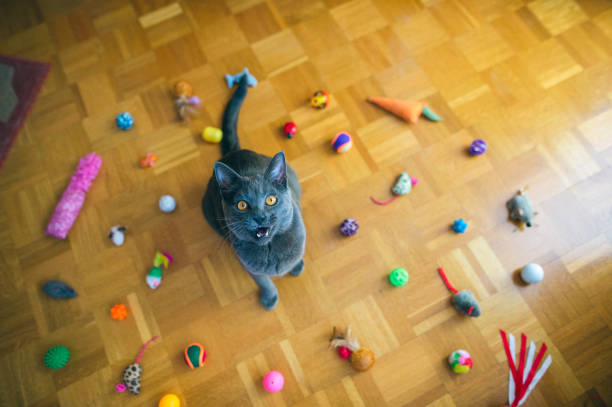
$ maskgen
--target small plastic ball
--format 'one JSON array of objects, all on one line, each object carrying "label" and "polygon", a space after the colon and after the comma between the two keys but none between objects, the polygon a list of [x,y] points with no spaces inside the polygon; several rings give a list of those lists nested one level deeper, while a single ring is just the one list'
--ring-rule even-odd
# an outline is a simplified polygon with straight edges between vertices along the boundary
[{"label": "small plastic ball", "polygon": [[263,385],[265,390],[272,393],[278,392],[282,390],[284,386],[284,376],[280,372],[276,371],[269,371],[265,376],[263,380]]},{"label": "small plastic ball", "polygon": [[352,146],[352,137],[349,133],[343,132],[339,132],[333,139],[331,143],[332,147],[339,153],[343,153],[349,151]]},{"label": "small plastic ball", "polygon": [[352,367],[356,370],[361,371],[365,371],[369,369],[374,365],[375,359],[373,351],[367,348],[363,347],[352,353],[350,359]]},{"label": "small plastic ball", "polygon": [[286,122],[284,126],[283,131],[286,137],[288,138],[292,138],[297,132],[297,125],[293,122]]},{"label": "small plastic ball", "polygon": [[345,347],[341,346],[339,346],[338,349],[338,354],[341,359],[347,359],[351,356],[352,352],[351,350]]},{"label": "small plastic ball", "polygon": [[470,146],[469,150],[472,155],[480,155],[485,153],[486,152],[488,147],[486,142],[485,141],[481,139],[477,139],[472,142]]},{"label": "small plastic ball", "polygon": [[390,283],[394,286],[399,287],[404,285],[408,282],[409,278],[409,274],[408,273],[405,269],[401,268],[397,268],[393,270],[392,270],[389,276]]},{"label": "small plastic ball", "polygon": [[466,373],[470,371],[473,366],[473,362],[470,355],[467,351],[459,349],[461,350],[454,351],[448,358],[448,362],[452,370],[456,373]]},{"label": "small plastic ball", "polygon": [[533,263],[529,263],[523,267],[520,274],[523,281],[530,284],[537,283],[543,280],[544,272],[541,266],[537,264]]},{"label": "small plastic ball", "polygon": [[158,407],[180,407],[181,404],[178,396],[174,394],[166,394],[161,398],[159,402]]},{"label": "small plastic ball", "polygon": [[206,351],[202,345],[198,343],[193,343],[185,348],[184,357],[186,364],[192,369],[202,367],[205,361],[207,356]]},{"label": "small plastic ball", "polygon": [[51,369],[56,370],[61,368],[65,366],[68,362],[70,358],[70,353],[68,349],[64,346],[54,346],[48,350],[44,357],[44,362],[47,367]]},{"label": "small plastic ball", "polygon": [[356,220],[352,218],[348,218],[344,220],[340,226],[340,231],[343,235],[348,237],[356,234],[359,228],[359,226]]},{"label": "small plastic ball", "polygon": [[134,124],[134,120],[132,116],[128,112],[124,112],[119,114],[116,118],[116,123],[119,128],[123,130],[129,130]]},{"label": "small plastic ball", "polygon": [[159,203],[159,207],[161,211],[165,213],[169,213],[173,212],[176,208],[176,200],[170,195],[165,195],[160,198]]},{"label": "small plastic ball", "polygon": [[314,108],[321,109],[322,109],[328,106],[329,100],[329,96],[327,92],[321,90],[314,93],[311,99],[311,104]]},{"label": "small plastic ball", "polygon": [[220,129],[210,126],[208,126],[204,128],[202,135],[203,140],[210,143],[217,143],[221,142],[223,135],[222,131]]}]

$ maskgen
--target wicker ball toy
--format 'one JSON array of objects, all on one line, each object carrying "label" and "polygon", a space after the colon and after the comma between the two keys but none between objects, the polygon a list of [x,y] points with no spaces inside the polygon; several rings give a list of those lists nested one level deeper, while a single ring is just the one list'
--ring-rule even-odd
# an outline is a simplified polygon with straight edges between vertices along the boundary
[{"label": "wicker ball toy", "polygon": [[134,120],[130,113],[126,112],[123,112],[116,116],[116,123],[118,127],[122,130],[128,130],[133,127],[134,123]]},{"label": "wicker ball toy", "polygon": [[356,370],[361,372],[369,370],[373,366],[375,361],[375,357],[373,351],[368,348],[362,347],[352,353],[350,357],[351,366]]}]

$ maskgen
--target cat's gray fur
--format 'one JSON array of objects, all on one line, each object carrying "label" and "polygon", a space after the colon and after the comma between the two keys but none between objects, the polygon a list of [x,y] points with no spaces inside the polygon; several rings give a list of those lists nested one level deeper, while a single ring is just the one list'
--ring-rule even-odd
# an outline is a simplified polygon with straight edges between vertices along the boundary
[{"label": "cat's gray fur", "polygon": [[[298,179],[294,170],[286,164],[284,152],[279,152],[273,158],[240,148],[237,132],[238,115],[243,101],[247,93],[246,75],[239,83],[238,87],[227,106],[223,118],[223,137],[221,144],[223,157],[214,165],[214,174],[210,179],[202,203],[203,214],[210,225],[219,235],[228,238],[240,262],[259,287],[261,304],[268,309],[273,309],[278,302],[278,291],[270,277],[282,276],[288,273],[299,275],[303,270],[306,232],[301,215],[300,203],[301,191]],[[264,200],[270,195],[277,196],[277,203],[269,207]],[[243,211],[238,210],[237,203],[242,200],[248,203],[248,209]]]}]

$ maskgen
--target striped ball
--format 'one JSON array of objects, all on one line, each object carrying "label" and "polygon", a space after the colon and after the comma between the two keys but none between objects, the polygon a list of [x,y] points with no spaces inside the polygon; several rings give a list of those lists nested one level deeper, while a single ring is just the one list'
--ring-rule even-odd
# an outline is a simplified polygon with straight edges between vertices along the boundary
[{"label": "striped ball", "polygon": [[486,142],[484,140],[480,139],[475,139],[471,144],[469,150],[472,155],[480,155],[485,153],[486,152],[488,147]]},{"label": "striped ball", "polygon": [[343,153],[349,150],[352,146],[352,139],[351,135],[345,132],[339,132],[334,138],[331,143],[333,148],[339,153]]},{"label": "striped ball", "polygon": [[184,357],[186,364],[192,369],[194,369],[202,366],[206,359],[206,352],[202,345],[198,343],[192,343],[185,348]]}]

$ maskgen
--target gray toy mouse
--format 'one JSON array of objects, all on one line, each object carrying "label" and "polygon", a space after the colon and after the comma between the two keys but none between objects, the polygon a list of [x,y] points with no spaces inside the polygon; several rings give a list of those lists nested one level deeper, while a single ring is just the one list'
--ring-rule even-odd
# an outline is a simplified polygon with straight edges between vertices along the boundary
[{"label": "gray toy mouse", "polygon": [[533,217],[538,213],[534,212],[532,204],[529,198],[525,194],[524,192],[526,188],[521,188],[514,197],[510,199],[507,203],[507,207],[509,211],[509,217],[513,220],[520,223],[524,223],[528,227],[532,227],[532,221]]}]

